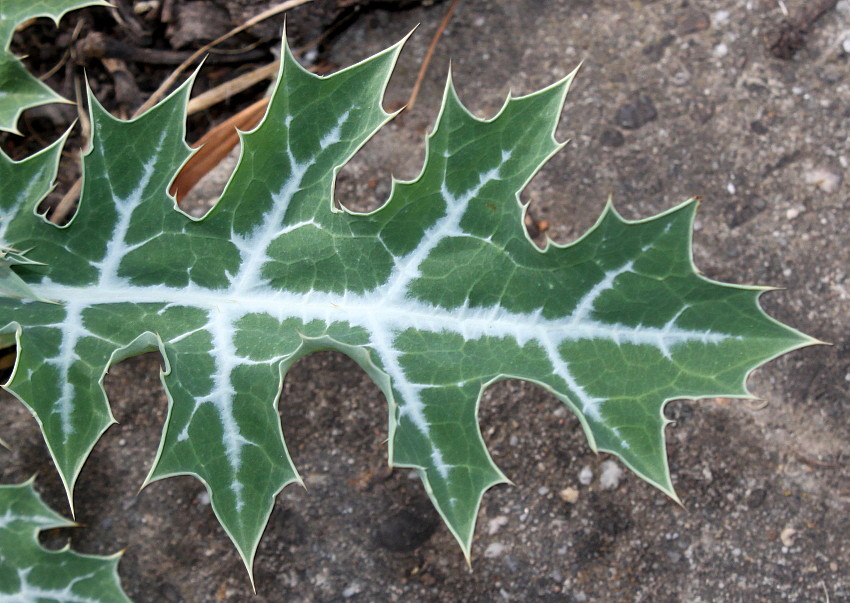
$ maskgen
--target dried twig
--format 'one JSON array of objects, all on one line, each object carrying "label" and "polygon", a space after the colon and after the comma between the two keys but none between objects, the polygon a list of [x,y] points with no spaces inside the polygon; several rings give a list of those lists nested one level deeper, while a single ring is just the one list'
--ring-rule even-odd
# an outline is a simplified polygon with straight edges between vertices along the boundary
[{"label": "dried twig", "polygon": [[50,216],[50,221],[56,224],[62,224],[75,205],[80,195],[82,184],[82,179],[78,178],[72,185],[60,201]]},{"label": "dried twig", "polygon": [[[82,183],[82,179],[77,179],[68,190],[50,215],[50,221],[56,224],[62,224],[72,210],[78,199],[80,194]],[[84,108],[82,86],[79,78],[75,76],[75,87],[76,103],[81,132],[81,136],[83,140],[89,140],[91,131],[91,124]]]},{"label": "dried twig", "polygon": [[150,41],[151,33],[143,23],[139,19],[133,9],[132,4],[129,0],[114,0],[114,10],[110,12],[113,18],[132,39],[137,43],[145,43]]},{"label": "dried twig", "polygon": [[763,410],[768,406],[769,402],[766,400],[747,400],[746,404],[750,410],[755,411]]},{"label": "dried twig", "polygon": [[136,111],[136,115],[141,114],[159,101],[167,92],[177,79],[188,67],[209,50],[223,41],[237,34],[266,19],[312,1],[313,0],[289,0],[281,4],[265,11],[246,21],[246,22],[200,48],[176,68],[172,73],[141,107]]},{"label": "dried twig", "polygon": [[134,104],[134,101],[140,97],[141,93],[134,79],[130,73],[125,62],[121,59],[104,57],[100,60],[104,66],[113,78],[113,85],[116,99],[121,109],[122,113]]},{"label": "dried twig", "polygon": [[268,64],[241,75],[209,90],[191,99],[188,104],[187,111],[190,115],[208,108],[239,93],[264,80],[274,77],[280,66],[279,60]]},{"label": "dried twig", "polygon": [[803,453],[799,450],[795,449],[794,452],[796,457],[802,462],[813,467],[832,468],[839,468],[841,465],[838,459],[834,461],[825,461],[818,459],[812,457]]},{"label": "dried twig", "polygon": [[432,56],[443,33],[450,20],[459,0],[452,0],[452,1],[443,18],[427,50],[405,109],[409,111],[413,108]]},{"label": "dried twig", "polygon": [[[71,49],[69,46],[65,51],[57,64],[45,73],[38,77],[40,81],[45,81],[61,69],[67,62],[71,55]],[[75,25],[71,38],[71,46],[78,38],[83,26],[83,20],[78,20]]]},{"label": "dried twig", "polygon": [[[177,51],[138,47],[98,32],[92,32],[77,44],[77,49],[84,61],[91,58],[113,58],[133,62],[160,65],[182,65],[196,55],[185,51]],[[239,50],[233,53],[226,53],[210,55],[207,60],[212,64],[248,62],[264,58],[268,53],[250,48]]]},{"label": "dried twig", "polygon": [[85,105],[83,101],[83,86],[81,80],[76,71],[74,73],[74,84],[75,98],[78,117],[81,129],[81,137],[85,140],[89,139],[91,132],[91,123],[88,115],[84,109]]}]

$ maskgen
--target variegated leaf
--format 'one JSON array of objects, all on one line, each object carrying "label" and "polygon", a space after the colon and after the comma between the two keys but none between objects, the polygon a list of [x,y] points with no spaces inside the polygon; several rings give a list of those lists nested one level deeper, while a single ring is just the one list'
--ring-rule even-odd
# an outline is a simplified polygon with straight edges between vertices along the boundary
[{"label": "variegated leaf", "polygon": [[346,352],[372,376],[388,400],[391,465],[416,468],[432,501],[468,556],[482,493],[506,479],[490,459],[476,422],[481,391],[498,379],[521,378],[544,386],[577,413],[593,449],[613,452],[642,477],[674,497],[665,455],[663,406],[674,397],[747,396],[747,374],[764,361],[813,341],[767,317],[757,304],[761,289],[718,284],[697,275],[691,260],[690,233],[697,202],[689,201],[653,219],[628,223],[610,206],[584,238],[568,246],[534,247],[523,227],[519,192],[560,145],[552,137],[572,75],[548,88],[508,102],[493,120],[476,119],[461,105],[450,81],[422,171],[415,181],[397,182],[382,209],[364,215],[333,207],[335,173],[388,118],[380,104],[399,46],[334,75],[320,78],[301,69],[287,51],[265,121],[244,137],[241,160],[220,200],[203,219],[193,219],[176,209],[167,187],[189,154],[183,134],[188,85],[133,122],[114,120],[92,99],[93,145],[84,160],[84,186],[79,210],[67,228],[56,228],[32,212],[40,196],[34,191],[24,202],[2,200],[13,214],[4,241],[46,265],[16,267],[17,272],[46,303],[15,299],[0,300],[3,332],[17,336],[20,356],[8,388],[35,413],[69,493],[87,455],[113,419],[101,384],[106,367],[132,354],[159,349],[170,412],[148,481],[189,473],[208,486],[213,508],[249,568],[277,492],[299,478],[285,446],[276,405],[286,371],[302,356],[324,348]]},{"label": "variegated leaf", "polygon": [[129,600],[122,590],[117,572],[119,555],[105,557],[77,554],[67,547],[59,551],[44,550],[38,542],[39,531],[76,525],[46,506],[33,488],[33,479],[19,485],[0,485],[0,603],[21,603],[43,601],[62,603],[115,603]]}]

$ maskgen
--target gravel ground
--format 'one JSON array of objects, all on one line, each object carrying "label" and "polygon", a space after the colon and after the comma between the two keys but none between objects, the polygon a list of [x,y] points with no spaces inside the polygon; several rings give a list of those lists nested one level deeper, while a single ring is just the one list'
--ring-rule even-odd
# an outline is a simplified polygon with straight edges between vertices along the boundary
[{"label": "gravel ground", "polygon": [[[461,98],[477,115],[492,116],[509,93],[532,93],[584,63],[568,100],[558,135],[573,142],[543,169],[524,193],[535,218],[549,223],[548,236],[561,243],[575,239],[594,223],[609,195],[628,219],[652,216],[696,194],[703,198],[695,235],[695,263],[709,277],[726,282],[768,284],[782,288],[761,298],[771,315],[831,344],[793,352],[754,372],[749,385],[764,403],[720,399],[669,404],[668,450],[680,507],[605,456],[592,454],[575,419],[555,399],[529,384],[509,380],[487,391],[481,407],[482,431],[496,461],[517,486],[490,490],[482,504],[470,570],[448,530],[440,524],[416,476],[386,467],[386,405],[379,391],[353,362],[338,354],[319,353],[299,363],[288,376],[281,405],[285,435],[308,488],[289,487],[281,494],[255,561],[256,598],[235,549],[215,521],[203,486],[189,478],[168,479],[137,492],[157,448],[167,406],[158,380],[159,358],[148,354],[112,368],[106,384],[118,420],[93,453],[77,484],[78,519],[86,527],[44,535],[47,546],[60,546],[69,537],[77,551],[104,553],[127,548],[119,570],[126,589],[137,601],[442,601],[850,601],[850,471],[845,450],[850,442],[850,315],[848,311],[850,111],[850,2],[843,0],[820,17],[790,60],[770,54],[771,33],[782,23],[781,1],[466,0],[461,2],[437,50],[415,108],[388,125],[339,176],[338,200],[356,210],[379,206],[389,190],[389,175],[415,177],[424,156],[423,136],[436,115],[449,61]],[[327,59],[345,66],[385,47],[421,24],[401,57],[385,106],[403,105],[445,5],[400,12],[373,12],[361,18],[332,44]],[[0,434],[13,448],[2,453],[1,481],[20,481],[38,471],[38,487],[51,504],[66,510],[63,491],[31,416],[7,394],[0,398]],[[786,2],[792,14],[803,2]]]}]

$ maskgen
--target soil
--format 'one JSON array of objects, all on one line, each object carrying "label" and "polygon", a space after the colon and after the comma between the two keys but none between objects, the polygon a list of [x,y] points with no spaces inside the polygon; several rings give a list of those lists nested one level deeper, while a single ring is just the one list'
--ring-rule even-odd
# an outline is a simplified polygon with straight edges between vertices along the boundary
[{"label": "soil", "polygon": [[[436,50],[415,108],[392,121],[338,176],[338,201],[357,210],[375,207],[386,198],[391,177],[415,177],[424,156],[423,137],[436,115],[449,63],[461,98],[478,116],[493,116],[509,91],[526,94],[551,83],[583,61],[558,133],[573,142],[544,168],[523,194],[537,220],[549,222],[548,236],[559,242],[573,241],[594,223],[609,195],[628,219],[648,217],[695,195],[703,198],[694,239],[695,264],[709,277],[727,282],[767,284],[783,288],[761,297],[769,314],[833,345],[800,349],[755,371],[748,385],[764,402],[727,400],[679,401],[669,404],[668,453],[681,507],[628,472],[603,488],[600,473],[609,456],[592,454],[576,420],[552,396],[527,383],[509,381],[490,388],[481,404],[481,428],[495,460],[515,484],[490,490],[482,504],[470,570],[449,531],[440,523],[415,475],[386,467],[386,401],[364,373],[350,359],[335,353],[318,353],[298,363],[287,377],[280,407],[286,439],[308,488],[288,487],[279,497],[255,561],[256,597],[238,555],[215,520],[202,484],[189,478],[168,479],[138,491],[156,451],[166,409],[156,355],[137,357],[112,368],[105,383],[117,421],[93,452],[79,479],[75,503],[81,528],[43,534],[45,545],[103,554],[126,548],[119,570],[126,590],[136,601],[512,601],[850,601],[850,469],[848,465],[850,380],[850,183],[850,1],[832,2],[813,23],[792,22],[804,0],[635,0],[466,0],[460,3]],[[384,102],[389,109],[404,104],[447,4],[319,2],[290,12],[286,25],[295,46],[336,28],[307,59],[344,67],[385,47],[420,26],[406,46]],[[62,488],[32,416],[10,396],[2,394],[0,432],[12,451],[0,451],[0,482],[19,482],[38,472],[37,487],[53,507],[68,510]],[[101,8],[77,12],[64,19],[59,33],[41,21],[17,35],[14,48],[41,74],[60,59],[66,47],[93,31],[119,38],[124,27]],[[66,127],[75,112],[60,106],[28,112],[27,138],[0,138],[5,150],[20,158]],[[179,24],[144,19],[145,33],[122,38],[135,47],[179,51],[218,33],[179,31]],[[93,58],[87,72],[97,96],[115,113],[130,111],[116,95],[113,75]],[[262,86],[192,119],[192,138],[262,94]],[[261,2],[206,0],[216,15],[209,25],[225,29],[245,18],[234,6],[259,13]],[[172,67],[127,60],[128,72],[143,95],[153,90]],[[245,69],[241,64],[207,64],[197,80],[201,91]],[[251,46],[259,60],[270,59],[273,30],[244,35],[235,46]],[[79,66],[72,60],[49,81],[71,98]],[[792,28],[794,45],[776,53],[777,36]],[[62,183],[73,181],[73,168],[64,168]],[[164,3],[183,11],[194,3]]]}]

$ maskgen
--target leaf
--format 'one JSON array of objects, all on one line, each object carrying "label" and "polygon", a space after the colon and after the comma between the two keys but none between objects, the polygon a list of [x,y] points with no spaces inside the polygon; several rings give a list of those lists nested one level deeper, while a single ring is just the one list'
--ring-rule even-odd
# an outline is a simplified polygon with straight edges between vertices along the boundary
[{"label": "leaf", "polygon": [[249,568],[278,491],[300,479],[286,450],[276,404],[286,372],[300,358],[316,350],[339,350],[357,361],[382,389],[389,406],[389,459],[392,466],[416,468],[431,499],[468,557],[482,493],[507,479],[490,459],[478,428],[477,411],[483,389],[500,379],[519,378],[544,386],[577,413],[592,448],[613,453],[647,481],[674,497],[665,451],[663,407],[671,398],[747,397],[746,378],[755,367],[780,354],[815,341],[765,316],[757,301],[763,289],[719,284],[699,276],[692,265],[690,232],[697,204],[692,200],[651,219],[629,223],[608,205],[599,221],[579,242],[537,249],[526,235],[518,194],[546,160],[562,147],[553,135],[572,76],[532,95],[509,99],[493,120],[476,119],[461,105],[450,79],[422,172],[414,182],[395,182],[389,199],[379,211],[363,214],[333,207],[333,184],[337,171],[390,117],[379,105],[400,45],[329,77],[317,77],[299,67],[288,50],[266,118],[256,130],[243,135],[242,157],[219,201],[202,220],[179,212],[166,190],[190,152],[183,139],[188,83],[146,114],[126,123],[113,118],[92,98],[93,144],[84,159],[84,183],[80,208],[67,228],[58,229],[33,214],[36,197],[18,205],[5,239],[43,264],[19,272],[37,294],[62,305],[11,299],[1,300],[3,332],[16,334],[20,351],[14,374],[7,386],[37,417],[69,495],[86,456],[113,420],[101,383],[108,365],[151,349],[162,353],[169,410],[161,444],[146,483],[174,475],[194,475],[209,488],[213,509]]},{"label": "leaf", "polygon": [[40,263],[29,260],[24,253],[18,252],[16,250],[0,248],[0,295],[6,297],[44,301],[49,301],[40,298],[12,269],[12,266],[19,265],[39,265]]},{"label": "leaf", "polygon": [[[0,182],[3,182],[3,200],[0,204],[0,296],[43,301],[48,301],[38,296],[29,286],[11,267],[16,266],[36,265],[41,264],[27,256],[27,252],[22,252],[2,244],[12,215],[34,198],[41,199],[51,190],[62,148],[67,137],[67,134],[39,153],[19,162],[12,161],[4,154],[0,152]],[[14,341],[7,341],[0,335],[0,345],[10,345]]]},{"label": "leaf", "polygon": [[49,17],[58,25],[60,19],[65,13],[82,7],[98,5],[109,6],[108,2],[97,0],[0,0],[0,130],[17,133],[17,123],[20,113],[27,108],[55,102],[68,102],[35,77],[28,73],[23,64],[8,50],[17,27],[28,20],[38,17]]},{"label": "leaf", "polygon": [[20,485],[0,485],[0,601],[55,601],[59,603],[85,603],[129,601],[121,587],[117,571],[120,554],[107,557],[77,554],[66,547],[60,551],[48,551],[39,546],[38,535],[39,531],[76,526],[44,504],[34,489],[32,479]]}]

